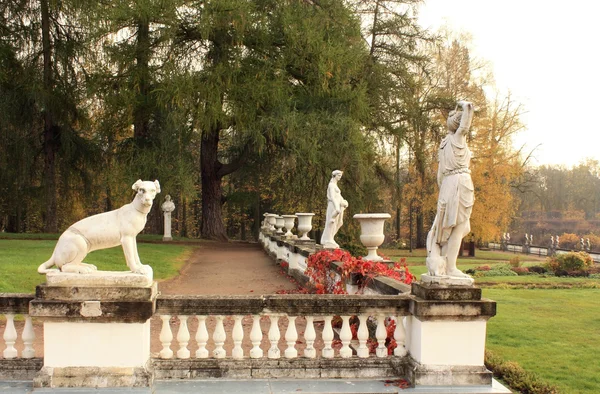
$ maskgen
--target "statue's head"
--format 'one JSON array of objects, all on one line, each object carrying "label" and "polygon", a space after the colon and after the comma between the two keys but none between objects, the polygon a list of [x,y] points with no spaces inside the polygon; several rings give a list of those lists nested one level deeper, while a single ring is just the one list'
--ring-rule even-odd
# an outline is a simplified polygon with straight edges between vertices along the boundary
[{"label": "statue's head", "polygon": [[463,111],[454,110],[449,113],[447,121],[448,131],[451,133],[457,132],[456,131],[460,125],[460,124],[462,117]]},{"label": "statue's head", "polygon": [[159,182],[156,179],[154,182],[150,181],[143,181],[139,179],[132,185],[132,189],[137,192],[136,198],[139,199],[142,204],[143,205],[148,207],[152,206],[153,202],[157,194],[161,191]]},{"label": "statue's head", "polygon": [[344,171],[338,170],[334,170],[332,173],[332,178],[334,178],[338,180],[341,179],[343,172]]},{"label": "statue's head", "polygon": [[166,195],[165,198],[166,201],[171,201],[171,196],[170,195]]}]

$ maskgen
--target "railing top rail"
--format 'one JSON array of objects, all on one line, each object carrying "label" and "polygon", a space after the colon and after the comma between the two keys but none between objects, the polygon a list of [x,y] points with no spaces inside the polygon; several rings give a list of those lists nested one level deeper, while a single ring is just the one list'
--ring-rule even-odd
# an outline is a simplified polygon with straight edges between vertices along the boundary
[{"label": "railing top rail", "polygon": [[0,293],[0,313],[10,313],[27,314],[29,310],[29,302],[36,297],[34,294],[16,293]]},{"label": "railing top rail", "polygon": [[293,315],[311,315],[352,314],[382,312],[387,312],[402,315],[409,315],[410,295],[317,295],[294,294],[287,295],[217,296],[213,295],[195,296],[159,296],[157,300],[156,312],[164,314],[196,314],[200,315],[217,314],[229,315],[238,314],[283,313]]}]

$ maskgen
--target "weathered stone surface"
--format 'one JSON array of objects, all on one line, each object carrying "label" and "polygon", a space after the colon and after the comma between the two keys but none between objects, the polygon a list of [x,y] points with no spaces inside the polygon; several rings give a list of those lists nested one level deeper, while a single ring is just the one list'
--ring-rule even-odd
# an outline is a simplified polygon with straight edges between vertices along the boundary
[{"label": "weathered stone surface", "polygon": [[445,286],[470,286],[474,284],[474,279],[470,277],[460,277],[443,275],[441,276],[436,276],[425,274],[421,275],[421,282],[425,284],[435,284]]},{"label": "weathered stone surface", "polygon": [[120,272],[108,271],[95,271],[84,275],[77,273],[60,272],[50,272],[46,274],[46,282],[48,286],[61,286],[112,287],[151,287],[153,283],[152,276],[138,273],[134,273],[127,271]]},{"label": "weathered stone surface", "polygon": [[416,386],[491,386],[493,375],[485,366],[440,366],[422,365],[411,359],[407,371],[407,378]]},{"label": "weathered stone surface", "polygon": [[496,315],[496,302],[487,299],[463,301],[448,301],[426,300],[415,298],[411,300],[409,308],[410,313],[422,321],[431,320],[454,320],[458,321],[465,320],[471,320],[488,319]]},{"label": "weathered stone surface", "polygon": [[43,366],[43,358],[35,358],[29,359],[17,358],[15,359],[0,359],[0,380],[32,380]]},{"label": "weathered stone surface", "polygon": [[462,301],[469,300],[480,300],[482,292],[481,288],[472,286],[445,286],[433,284],[426,284],[414,282],[412,285],[412,294],[424,300]]},{"label": "weathered stone surface", "polygon": [[63,321],[114,322],[137,323],[144,322],[151,318],[154,312],[154,301],[101,301],[99,306],[101,313],[95,316],[86,316],[85,307],[85,301],[43,300],[34,299],[30,303],[29,314],[33,317],[38,317],[47,320]]},{"label": "weathered stone surface", "polygon": [[43,367],[34,379],[34,388],[90,387],[98,388],[117,387],[148,387],[152,384],[153,378],[152,374],[144,368],[102,367],[67,367],[63,368],[49,367]]},{"label": "weathered stone surface", "polygon": [[154,299],[158,291],[156,281],[152,286],[146,287],[118,287],[94,286],[90,287],[86,286],[50,286],[44,284],[36,286],[36,298],[46,300],[82,301],[87,300],[116,301],[148,301]]},{"label": "weathered stone surface", "polygon": [[29,307],[29,302],[34,298],[34,294],[14,293],[0,293],[0,313],[11,313],[24,314],[28,313]]},{"label": "weathered stone surface", "polygon": [[277,378],[309,379],[314,378],[378,378],[398,376],[405,376],[408,358],[391,357],[389,358],[373,358],[363,359],[359,358],[339,359],[308,359],[304,358],[271,360],[267,359],[245,359],[241,360],[225,359],[204,359],[176,360],[153,359],[154,379],[178,379],[211,378],[245,379],[256,378],[260,379]]},{"label": "weathered stone surface", "polygon": [[320,295],[316,297],[312,295],[295,294],[291,295],[238,296],[222,296],[218,298],[211,296],[159,296],[157,300],[157,313],[164,314],[213,314],[217,312],[223,314],[258,314],[263,312],[284,313],[303,315],[336,314],[353,314],[382,311],[398,315],[407,315],[411,296],[405,295],[392,296],[380,295],[366,297],[358,295]]}]

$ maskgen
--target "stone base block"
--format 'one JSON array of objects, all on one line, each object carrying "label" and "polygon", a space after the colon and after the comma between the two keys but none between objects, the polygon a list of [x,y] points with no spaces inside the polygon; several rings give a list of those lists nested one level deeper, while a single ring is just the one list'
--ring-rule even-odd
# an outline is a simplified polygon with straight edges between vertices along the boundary
[{"label": "stone base block", "polygon": [[131,368],[145,367],[150,357],[150,323],[110,323],[64,322],[46,322],[44,324],[44,366],[62,368],[72,367]]},{"label": "stone base block", "polygon": [[77,286],[98,287],[102,286],[107,287],[150,287],[153,282],[153,276],[151,272],[147,275],[133,273],[129,271],[118,272],[112,271],[97,271],[88,274],[68,273],[57,271],[46,273],[46,282],[48,286],[63,286],[70,287]]},{"label": "stone base block", "polygon": [[35,388],[63,388],[67,387],[72,388],[82,387],[93,388],[122,387],[150,387],[153,381],[152,374],[145,369],[147,368],[89,367],[43,367],[33,380],[33,384]]},{"label": "stone base block", "polygon": [[260,359],[255,360],[251,359],[234,360],[230,359],[207,359],[175,360],[153,359],[154,378],[158,380],[169,379],[200,379],[215,378],[238,379],[276,379],[280,378],[295,379],[340,378],[365,379],[369,378],[404,377],[406,373],[407,358],[396,357],[381,359],[374,358],[362,359],[354,357],[347,359],[307,359],[303,358],[270,360]]},{"label": "stone base block", "polygon": [[418,283],[412,282],[412,294],[424,300],[453,301],[464,301],[481,300],[482,293],[481,288],[473,286],[446,286],[435,284],[430,284]]},{"label": "stone base block", "polygon": [[171,237],[163,237],[163,239],[161,240],[166,241],[171,241],[174,239]]},{"label": "stone base block", "polygon": [[434,276],[423,274],[421,277],[421,282],[425,284],[435,284],[445,286],[470,286],[474,284],[474,279],[469,277],[465,277],[439,276]]},{"label": "stone base block", "polygon": [[423,365],[413,362],[408,369],[408,379],[416,386],[491,386],[493,375],[491,371],[487,370],[485,366],[449,366]]},{"label": "stone base block", "polygon": [[37,285],[36,290],[36,300],[73,301],[86,301],[90,300],[113,301],[117,301],[121,302],[128,301],[149,301],[154,299],[158,293],[156,281],[151,286],[139,287],[118,287],[96,286],[49,286],[46,284]]},{"label": "stone base block", "polygon": [[33,358],[29,359],[17,358],[15,359],[0,359],[0,380],[32,380],[40,370],[43,364],[43,358]]}]

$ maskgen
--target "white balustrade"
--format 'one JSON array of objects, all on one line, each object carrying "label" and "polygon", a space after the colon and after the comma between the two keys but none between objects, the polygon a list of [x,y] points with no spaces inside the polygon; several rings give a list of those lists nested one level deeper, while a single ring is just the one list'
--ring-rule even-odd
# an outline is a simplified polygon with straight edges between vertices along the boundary
[{"label": "white balustrade", "polygon": [[334,336],[332,325],[332,320],[334,316],[330,315],[324,317],[324,326],[322,336],[324,344],[324,348],[322,350],[322,358],[334,358],[334,350],[332,347],[332,343]]},{"label": "white balustrade", "polygon": [[242,359],[244,356],[243,352],[242,343],[244,335],[242,323],[243,316],[239,315],[235,315],[235,321],[232,333],[232,338],[234,343],[234,347],[232,351],[232,358],[237,359]]},{"label": "white balustrade", "polygon": [[[318,331],[314,321],[316,316],[304,316],[306,325],[303,333],[298,330],[297,316],[288,316],[285,334],[280,330],[279,323],[284,314],[276,313],[265,313],[264,317],[270,320],[268,332],[264,333],[261,326],[262,315],[257,314],[249,316],[252,320],[251,325],[244,326],[244,315],[232,315],[233,328],[226,330],[224,322],[230,316],[220,315],[197,315],[198,327],[194,337],[198,347],[194,358],[227,358],[227,353],[224,347],[227,337],[234,344],[230,355],[231,359],[260,359],[264,357],[271,359],[285,358],[290,359],[299,357],[297,342],[302,336],[306,345],[301,356],[307,358],[316,358],[319,351],[322,358],[352,358],[354,352],[358,358],[388,357],[386,318],[393,319],[396,323],[393,337],[397,345],[393,352],[394,356],[403,357],[407,355],[406,340],[406,332],[403,316],[392,316],[382,313],[373,314],[365,313],[357,315],[358,327],[356,334],[358,341],[357,346],[352,344],[351,315],[341,315],[342,325],[338,335],[342,345],[338,355],[333,347],[334,331],[332,323],[334,315],[322,316],[323,327]],[[192,357],[189,350],[191,337],[188,325],[189,316],[179,314],[179,328],[176,336],[177,348],[176,357],[183,360]],[[162,326],[159,339],[162,345],[159,357],[165,359],[173,358],[174,354],[171,347],[174,338],[170,323],[171,315],[160,315]],[[3,354],[5,358],[16,358],[15,343],[17,339],[12,316],[8,316],[4,337],[7,347]],[[23,341],[25,345],[23,357],[33,357],[33,331],[29,317],[23,331]],[[377,347],[374,355],[369,353],[369,318],[376,322],[377,326],[375,332]],[[247,336],[252,346],[248,354],[244,354],[243,341]],[[282,335],[287,345],[282,355],[279,346]],[[207,348],[210,337],[215,344],[211,354]],[[314,344],[319,335],[322,339],[322,345],[317,349]],[[211,334],[208,327],[213,327]]]},{"label": "white balustrade", "polygon": [[22,353],[22,357],[27,359],[35,357],[35,351],[33,345],[35,338],[35,333],[34,331],[31,317],[25,314],[25,324],[23,329],[22,338],[24,344],[24,348]]},{"label": "white balustrade", "polygon": [[260,347],[262,340],[262,331],[260,325],[260,315],[253,315],[253,323],[250,335],[250,339],[252,343],[253,347],[250,352],[250,358],[263,358],[263,351]]},{"label": "white balustrade", "polygon": [[18,356],[16,348],[14,346],[16,342],[17,338],[17,332],[15,328],[14,321],[15,314],[9,313],[5,313],[6,320],[6,324],[3,336],[5,343],[6,347],[2,354],[5,359],[12,359]]},{"label": "white balustrade", "polygon": [[375,335],[377,340],[378,344],[376,351],[376,356],[382,358],[388,356],[388,351],[385,345],[385,341],[387,337],[387,332],[385,324],[385,314],[377,314],[377,327]]},{"label": "white balustrade", "polygon": [[280,349],[278,348],[278,344],[280,337],[280,331],[278,326],[279,316],[277,315],[270,316],[271,323],[270,328],[268,334],[268,338],[271,345],[268,351],[268,358],[272,359],[276,359],[280,358]]},{"label": "white balustrade", "polygon": [[341,330],[339,336],[342,344],[342,348],[341,348],[339,353],[342,358],[348,358],[352,357],[352,350],[350,347],[350,343],[352,339],[352,334],[349,321],[351,316],[341,316],[343,322]]},{"label": "white balustrade", "polygon": [[223,321],[225,316],[219,315],[216,318],[216,325],[215,330],[213,334],[213,340],[215,344],[215,348],[213,351],[213,358],[225,358],[226,352],[223,346],[226,339],[226,333],[224,327]]},{"label": "white balustrade", "polygon": [[298,338],[298,335],[295,322],[296,317],[288,317],[288,326],[286,331],[285,338],[287,344],[287,348],[284,353],[286,358],[296,358],[298,355],[297,349],[295,348],[296,342]]},{"label": "white balustrade", "polygon": [[173,352],[170,348],[171,343],[173,339],[173,336],[170,325],[170,321],[171,315],[161,315],[160,318],[162,321],[162,326],[159,339],[163,347],[159,354],[159,357],[165,359],[169,359],[173,357]]},{"label": "white balustrade", "polygon": [[183,315],[179,315],[180,325],[177,336],[177,340],[179,344],[180,348],[177,352],[177,357],[181,359],[186,359],[190,358],[190,352],[187,346],[189,342],[190,338],[190,334],[189,332],[187,323],[189,316]]}]

